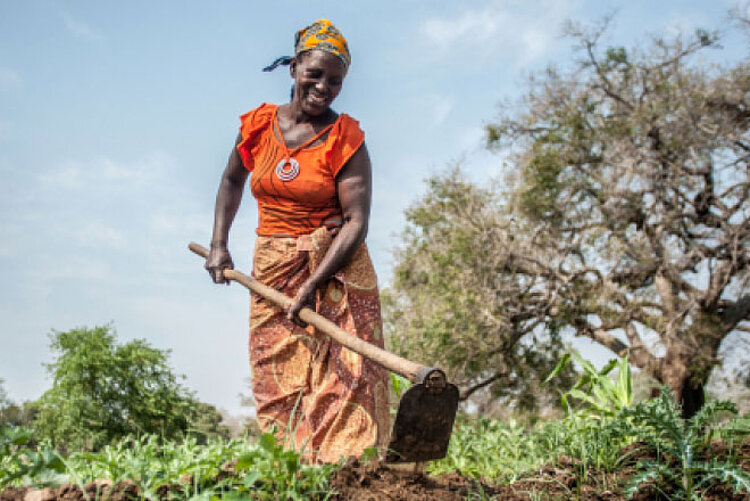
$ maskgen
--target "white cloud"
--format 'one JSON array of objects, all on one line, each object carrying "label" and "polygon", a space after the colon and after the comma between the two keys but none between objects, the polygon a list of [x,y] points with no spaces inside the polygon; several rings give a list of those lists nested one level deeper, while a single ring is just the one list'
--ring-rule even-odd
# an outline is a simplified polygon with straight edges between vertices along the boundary
[{"label": "white cloud", "polygon": [[449,101],[442,100],[436,104],[433,108],[433,124],[436,125],[442,124],[448,116],[450,112],[453,107],[453,103]]},{"label": "white cloud", "polygon": [[22,83],[22,79],[19,73],[12,69],[5,67],[0,67],[0,91],[8,91],[15,88],[19,87]]},{"label": "white cloud", "polygon": [[491,13],[492,7],[488,7],[483,12],[471,11],[466,12],[457,19],[449,18],[434,18],[424,21],[420,27],[421,34],[439,50],[447,50],[458,45],[478,45],[495,36],[499,29],[500,23],[506,13],[499,11]]},{"label": "white cloud", "polygon": [[53,185],[62,188],[72,189],[82,186],[82,172],[81,168],[74,165],[67,165],[51,172],[42,173],[38,176],[38,180],[44,185]]},{"label": "white cloud", "polygon": [[44,172],[38,176],[38,180],[43,184],[71,190],[80,188],[100,190],[104,187],[120,188],[151,185],[158,179],[165,180],[176,165],[176,161],[174,157],[160,152],[156,152],[134,161],[124,162],[115,160],[109,157],[99,156],[89,160],[77,160],[64,162],[50,171]]},{"label": "white cloud", "polygon": [[62,18],[64,25],[69,32],[78,38],[93,42],[102,40],[103,38],[102,34],[99,30],[92,27],[86,23],[75,18],[66,11],[61,11],[60,14]]},{"label": "white cloud", "polygon": [[98,221],[86,222],[82,227],[76,227],[74,231],[74,238],[79,245],[86,247],[121,249],[126,247],[127,240],[122,231]]},{"label": "white cloud", "polygon": [[417,98],[419,107],[424,109],[424,116],[428,119],[429,127],[434,128],[443,124],[454,107],[454,100],[452,97],[438,94],[427,94]]},{"label": "white cloud", "polygon": [[206,214],[174,214],[160,213],[153,216],[149,222],[149,229],[153,234],[178,235],[187,231],[191,231],[197,233],[203,232],[210,226],[211,222]]},{"label": "white cloud", "polygon": [[68,280],[73,280],[79,283],[88,282],[100,282],[110,279],[112,275],[112,270],[110,264],[106,262],[104,257],[100,259],[93,259],[89,256],[82,257],[67,255],[64,260],[52,253],[46,253],[38,257],[34,267],[26,270],[24,283],[31,288],[38,287],[42,290],[46,289],[53,290],[50,284],[55,281]]},{"label": "white cloud", "polygon": [[479,7],[466,10],[457,16],[451,15],[428,18],[420,24],[418,29],[423,41],[428,47],[427,53],[443,57],[449,56],[466,61],[487,61],[491,58],[494,63],[504,58],[511,58],[518,63],[538,59],[555,46],[555,41],[560,33],[561,23],[571,15],[580,1],[547,0],[531,5],[525,3],[494,0],[489,0]]}]

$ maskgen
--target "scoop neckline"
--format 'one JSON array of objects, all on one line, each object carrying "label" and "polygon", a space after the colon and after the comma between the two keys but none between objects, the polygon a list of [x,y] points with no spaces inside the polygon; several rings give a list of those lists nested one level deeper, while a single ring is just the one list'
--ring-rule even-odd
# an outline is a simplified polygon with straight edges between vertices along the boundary
[{"label": "scoop neckline", "polygon": [[[279,146],[286,147],[285,141],[282,143],[283,136],[278,121],[278,110],[281,106],[277,104],[273,111],[271,123],[271,134]],[[342,113],[338,113],[337,117],[331,125],[331,129],[326,136],[324,140],[319,144],[311,145],[301,149],[298,153],[301,152],[314,150],[322,147],[326,145],[333,131],[343,114]],[[274,128],[278,131],[278,134],[281,138],[276,135]],[[290,148],[288,149],[292,150],[295,148]]]}]

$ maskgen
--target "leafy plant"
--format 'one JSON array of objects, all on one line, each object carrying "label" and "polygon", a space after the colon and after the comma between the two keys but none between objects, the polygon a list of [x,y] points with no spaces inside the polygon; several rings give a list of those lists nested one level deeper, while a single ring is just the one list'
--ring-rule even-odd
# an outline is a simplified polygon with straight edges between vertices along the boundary
[{"label": "leafy plant", "polygon": [[[597,370],[592,363],[582,358],[579,354],[574,352],[565,354],[547,378],[545,384],[558,375],[570,362],[573,357],[583,371],[580,377],[573,387],[561,396],[561,404],[569,415],[573,412],[570,400],[574,399],[588,406],[581,411],[595,418],[612,418],[620,411],[633,405],[633,389],[632,376],[627,356],[618,360],[613,358],[601,369]],[[609,375],[615,369],[619,370],[616,379],[612,380]]]},{"label": "leafy plant", "polygon": [[534,440],[535,436],[526,427],[512,421],[506,424],[499,421],[486,418],[472,418],[465,416],[459,416],[453,432],[447,454],[445,458],[430,465],[430,471],[435,474],[440,474],[458,471],[463,475],[475,478],[504,479],[511,482],[520,473],[542,464],[547,458],[543,450]]},{"label": "leafy plant", "polygon": [[328,477],[336,465],[315,466],[304,464],[299,453],[284,449],[272,434],[268,433],[260,436],[258,442],[253,444],[243,439],[226,440],[210,439],[202,446],[194,436],[179,442],[166,442],[154,435],[139,437],[128,437],[97,452],[78,452],[71,454],[67,462],[67,473],[82,484],[98,478],[108,478],[114,482],[133,481],[145,499],[156,499],[168,493],[170,497],[182,499],[247,499],[251,493],[253,499],[325,499],[330,496],[328,489]]},{"label": "leafy plant", "polygon": [[406,378],[395,373],[390,373],[390,376],[393,390],[397,399],[400,399],[403,393],[407,391],[411,386],[411,382]]},{"label": "leafy plant", "polygon": [[236,492],[251,492],[260,499],[287,499],[300,500],[313,498],[318,499],[327,499],[330,495],[328,488],[328,477],[333,470],[334,465],[314,466],[304,464],[299,453],[292,450],[285,450],[277,441],[273,433],[265,433],[259,437],[258,447],[242,455],[235,466],[236,471],[242,474],[241,484],[234,483],[233,487]]},{"label": "leafy plant", "polygon": [[16,483],[27,483],[33,479],[37,485],[44,485],[59,481],[59,476],[64,472],[66,468],[62,458],[49,444],[43,444],[37,447],[32,447],[32,431],[24,428],[1,427],[0,432],[0,488]]},{"label": "leafy plant", "polygon": [[[681,417],[681,411],[670,392],[665,389],[657,399],[641,403],[623,414],[640,428],[639,439],[646,441],[646,447],[656,453],[656,460],[643,460],[638,463],[639,473],[632,478],[626,488],[626,495],[631,498],[645,484],[652,484],[660,494],[671,499],[699,500],[703,491],[717,484],[725,484],[731,487],[735,493],[750,492],[750,477],[735,463],[714,459],[705,459],[712,439],[718,427],[718,419],[723,413],[738,414],[735,405],[728,401],[710,401],[690,419],[686,420]],[[730,432],[724,430],[725,435]]]}]

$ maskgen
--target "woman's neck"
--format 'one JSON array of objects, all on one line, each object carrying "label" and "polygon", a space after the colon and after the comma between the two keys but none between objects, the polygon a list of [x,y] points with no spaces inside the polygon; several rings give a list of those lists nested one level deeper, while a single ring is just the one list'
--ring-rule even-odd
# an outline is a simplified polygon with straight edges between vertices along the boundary
[{"label": "woman's neck", "polygon": [[308,123],[311,124],[329,124],[335,117],[335,112],[330,108],[320,115],[314,116],[309,115],[303,111],[293,100],[292,102],[279,106],[279,111],[281,111],[286,119],[296,124]]}]

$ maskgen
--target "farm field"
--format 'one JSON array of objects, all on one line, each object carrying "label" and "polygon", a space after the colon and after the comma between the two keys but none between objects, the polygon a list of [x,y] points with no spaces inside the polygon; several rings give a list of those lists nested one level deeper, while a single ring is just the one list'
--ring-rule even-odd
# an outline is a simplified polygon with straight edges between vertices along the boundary
[{"label": "farm field", "polygon": [[571,413],[561,420],[524,425],[481,418],[459,417],[447,458],[431,463],[423,475],[408,468],[388,468],[367,457],[329,466],[306,466],[297,452],[285,450],[270,433],[251,439],[211,440],[201,446],[194,438],[165,441],[154,435],[125,438],[98,451],[63,453],[43,444],[34,444],[31,433],[21,429],[2,429],[1,501],[71,499],[292,499],[365,500],[408,499],[441,500],[480,499],[512,500],[583,499],[616,500],[676,499],[745,500],[750,492],[750,447],[747,418],[738,418],[730,402],[709,402],[699,414],[687,421],[679,417],[679,409],[666,394],[608,414],[588,408]]}]

